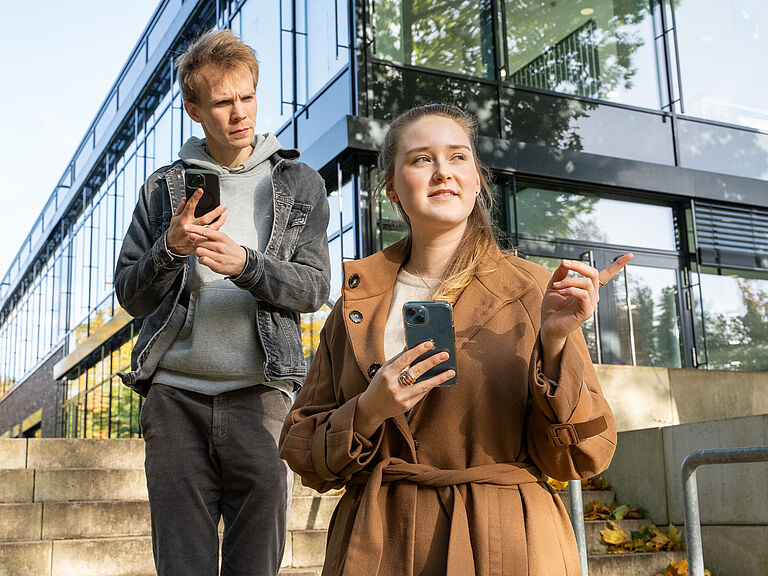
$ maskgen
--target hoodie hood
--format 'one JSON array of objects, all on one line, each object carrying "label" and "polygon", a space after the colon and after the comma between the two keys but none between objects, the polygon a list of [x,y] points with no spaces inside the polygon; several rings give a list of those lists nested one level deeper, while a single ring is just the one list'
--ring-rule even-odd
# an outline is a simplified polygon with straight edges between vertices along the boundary
[{"label": "hoodie hood", "polygon": [[205,139],[190,137],[184,144],[179,152],[179,158],[189,165],[212,170],[221,175],[232,173],[243,173],[249,171],[270,158],[273,154],[283,148],[273,133],[256,134],[252,145],[254,149],[249,157],[239,166],[230,169],[219,164],[208,152]]}]

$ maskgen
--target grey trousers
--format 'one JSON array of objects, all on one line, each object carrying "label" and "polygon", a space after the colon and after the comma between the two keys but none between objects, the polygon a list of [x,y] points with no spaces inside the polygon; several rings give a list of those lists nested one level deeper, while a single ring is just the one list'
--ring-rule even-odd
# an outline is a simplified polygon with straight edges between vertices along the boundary
[{"label": "grey trousers", "polygon": [[221,576],[275,576],[279,570],[285,545],[288,500],[292,486],[290,472],[278,456],[277,441],[291,402],[280,390],[261,385],[210,396],[154,383],[142,408],[140,419],[146,446],[145,466],[150,505],[153,549],[158,576],[217,576],[219,555],[218,522],[223,516],[224,530],[221,553]]}]

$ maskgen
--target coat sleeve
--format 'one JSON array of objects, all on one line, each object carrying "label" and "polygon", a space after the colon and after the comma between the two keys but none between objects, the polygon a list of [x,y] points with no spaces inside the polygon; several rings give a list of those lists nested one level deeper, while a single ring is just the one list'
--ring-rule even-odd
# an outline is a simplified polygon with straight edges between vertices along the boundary
[{"label": "coat sleeve", "polygon": [[130,314],[135,317],[145,316],[156,309],[173,286],[174,282],[185,265],[187,258],[172,256],[166,248],[164,232],[154,241],[150,224],[150,193],[158,194],[163,192],[164,181],[162,176],[156,173],[140,188],[137,205],[134,210],[132,219],[123,241],[115,272],[115,291],[120,305]]},{"label": "coat sleeve", "polygon": [[297,474],[302,477],[303,484],[320,492],[342,487],[352,476],[368,464],[379,449],[383,433],[383,425],[369,439],[354,431],[354,420],[359,394],[347,400],[343,398],[340,385],[343,371],[333,364],[331,358],[344,357],[332,353],[333,344],[349,347],[342,325],[337,327],[335,336],[341,341],[335,343],[334,326],[339,315],[340,301],[329,316],[321,332],[319,346],[305,382],[283,426],[279,446],[279,454]]},{"label": "coat sleeve", "polygon": [[[553,384],[542,372],[541,343],[537,336],[530,360],[528,381],[529,397],[525,435],[528,451],[535,464],[547,475],[558,480],[565,480],[592,477],[608,468],[616,446],[616,432],[612,412],[603,395],[581,329],[576,329],[567,339],[561,358],[559,381]],[[540,287],[538,303],[530,308],[530,316],[538,335],[539,327],[540,296],[546,288],[549,276],[538,278]]]},{"label": "coat sleeve", "polygon": [[326,234],[329,218],[329,209],[324,182],[321,176],[308,168],[303,168],[311,184],[312,190],[308,194],[312,207],[300,233],[295,251],[288,261],[267,255],[262,252],[246,247],[247,259],[243,271],[239,276],[231,278],[235,285],[252,293],[256,299],[267,302],[279,308],[296,312],[315,312],[327,301],[330,289],[330,267],[328,243]]}]

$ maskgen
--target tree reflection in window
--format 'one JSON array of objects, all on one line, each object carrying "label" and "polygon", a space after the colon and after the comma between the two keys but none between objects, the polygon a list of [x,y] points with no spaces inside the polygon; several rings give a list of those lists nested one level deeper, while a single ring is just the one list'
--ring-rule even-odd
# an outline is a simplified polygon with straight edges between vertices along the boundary
[{"label": "tree reflection in window", "polygon": [[750,278],[709,274],[701,274],[701,282],[708,365],[709,369],[756,371],[768,371],[768,280],[759,278]]}]

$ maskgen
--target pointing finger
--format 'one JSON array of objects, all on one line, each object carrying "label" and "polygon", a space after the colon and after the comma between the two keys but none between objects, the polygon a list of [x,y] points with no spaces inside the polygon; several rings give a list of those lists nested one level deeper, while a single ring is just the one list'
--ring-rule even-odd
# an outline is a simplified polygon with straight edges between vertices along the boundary
[{"label": "pointing finger", "polygon": [[632,253],[626,253],[618,258],[607,267],[600,271],[599,276],[599,281],[601,287],[608,283],[619,271],[621,271],[634,256]]}]

